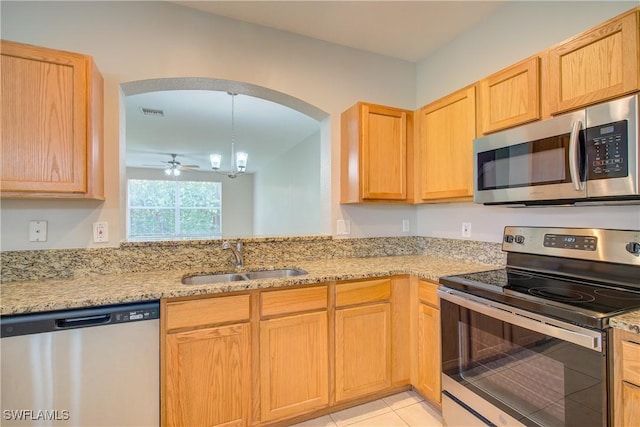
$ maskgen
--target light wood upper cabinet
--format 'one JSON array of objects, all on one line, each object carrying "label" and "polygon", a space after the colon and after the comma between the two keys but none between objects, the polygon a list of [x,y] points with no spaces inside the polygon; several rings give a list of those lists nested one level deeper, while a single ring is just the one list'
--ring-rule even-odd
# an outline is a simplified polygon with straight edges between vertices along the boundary
[{"label": "light wood upper cabinet", "polygon": [[341,115],[342,134],[341,139],[341,203],[386,202],[406,202],[408,191],[408,180],[412,179],[407,169],[407,150],[412,138],[413,130],[413,112],[374,104],[357,103]]},{"label": "light wood upper cabinet", "polygon": [[613,364],[614,368],[614,409],[614,426],[619,427],[634,427],[640,425],[640,380],[640,334],[638,334],[618,329],[614,329],[614,360]]},{"label": "light wood upper cabinet", "polygon": [[1,40],[1,86],[2,130],[0,142],[1,148],[1,197],[6,198],[69,198],[104,199],[102,151],[103,125],[103,80],[90,56],[38,47]]},{"label": "light wood upper cabinet", "polygon": [[424,202],[446,201],[457,200],[470,200],[473,194],[472,175],[472,164],[473,140],[476,135],[476,107],[475,86],[470,86],[426,106],[419,110],[419,135],[420,165],[419,198]]},{"label": "light wood upper cabinet", "polygon": [[640,89],[639,60],[639,9],[634,9],[581,34],[566,42],[551,49],[549,53],[549,75],[550,87],[549,100],[552,115],[603,101],[636,91]]},{"label": "light wood upper cabinet", "polygon": [[540,100],[540,58],[536,56],[511,66],[484,79],[479,82],[479,106],[478,115],[482,135],[540,119],[541,115]]},{"label": "light wood upper cabinet", "polygon": [[[169,302],[163,300],[161,304],[161,420],[162,426],[215,426],[236,427],[248,425],[251,396],[251,367],[250,348],[251,326],[249,322],[249,295],[234,296]],[[230,325],[218,324],[236,322]]]}]

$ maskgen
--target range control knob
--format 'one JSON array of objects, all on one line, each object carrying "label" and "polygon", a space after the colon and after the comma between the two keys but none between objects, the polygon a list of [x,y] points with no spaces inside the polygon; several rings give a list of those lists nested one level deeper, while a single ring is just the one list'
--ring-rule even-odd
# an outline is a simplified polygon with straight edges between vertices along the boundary
[{"label": "range control knob", "polygon": [[507,243],[513,243],[514,241],[514,236],[512,235],[505,235],[504,237],[504,241]]},{"label": "range control knob", "polygon": [[524,244],[525,240],[525,237],[521,235],[516,235],[515,238],[515,243],[520,244]]},{"label": "range control knob", "polygon": [[640,255],[640,243],[638,242],[629,242],[626,246],[626,250],[631,253],[633,254]]}]

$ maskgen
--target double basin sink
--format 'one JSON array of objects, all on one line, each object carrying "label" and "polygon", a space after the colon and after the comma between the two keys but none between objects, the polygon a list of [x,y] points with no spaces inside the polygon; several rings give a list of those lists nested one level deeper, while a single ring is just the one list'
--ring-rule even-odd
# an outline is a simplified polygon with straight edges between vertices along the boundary
[{"label": "double basin sink", "polygon": [[196,285],[231,282],[251,280],[262,279],[267,279],[289,277],[303,275],[307,274],[307,272],[299,269],[277,269],[275,270],[266,270],[228,273],[187,276],[182,279],[182,283],[186,285]]}]

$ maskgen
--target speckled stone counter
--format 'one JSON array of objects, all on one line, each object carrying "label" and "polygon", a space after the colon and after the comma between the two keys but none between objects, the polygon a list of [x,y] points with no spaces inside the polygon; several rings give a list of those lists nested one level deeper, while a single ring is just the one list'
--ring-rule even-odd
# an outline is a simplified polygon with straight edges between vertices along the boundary
[{"label": "speckled stone counter", "polygon": [[610,319],[610,324],[612,327],[640,334],[640,309],[635,311],[614,317],[615,318]]},{"label": "speckled stone counter", "polygon": [[201,270],[189,269],[97,275],[86,274],[67,279],[45,279],[4,283],[0,288],[1,303],[0,314],[5,315],[46,311],[140,301],[156,300],[161,298],[209,294],[299,285],[330,281],[357,279],[380,276],[408,274],[436,281],[440,276],[493,269],[496,265],[481,264],[452,258],[429,255],[400,256],[357,258],[337,258],[318,260],[304,260],[288,263],[247,265],[244,270],[254,270],[280,268],[298,268],[308,271],[306,275],[276,279],[255,280],[203,285],[185,285],[180,282],[184,276],[201,273],[210,274],[219,273],[224,270]]}]

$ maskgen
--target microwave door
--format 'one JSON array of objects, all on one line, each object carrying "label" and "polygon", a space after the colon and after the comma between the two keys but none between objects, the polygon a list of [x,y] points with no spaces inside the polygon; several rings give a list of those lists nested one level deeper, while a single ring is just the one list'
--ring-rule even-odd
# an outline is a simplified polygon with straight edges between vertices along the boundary
[{"label": "microwave door", "polygon": [[588,198],[608,198],[633,197],[638,198],[639,194],[638,111],[638,94],[613,101],[586,108],[586,118],[587,194]]},{"label": "microwave door", "polygon": [[586,198],[586,187],[584,181],[584,134],[585,112],[583,110],[544,121],[529,124],[474,140],[474,202],[479,203],[492,204],[519,203],[532,204],[563,200],[572,201]]}]

